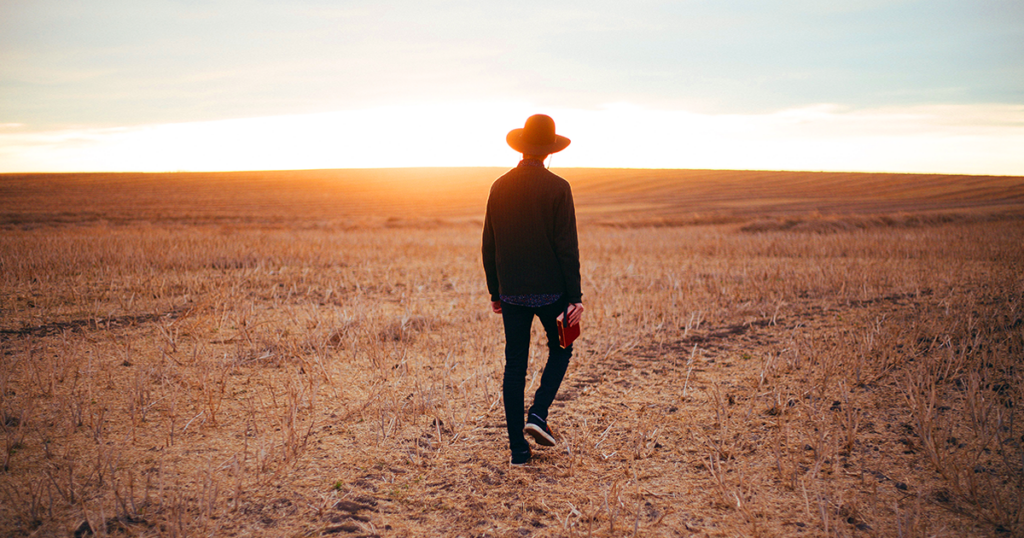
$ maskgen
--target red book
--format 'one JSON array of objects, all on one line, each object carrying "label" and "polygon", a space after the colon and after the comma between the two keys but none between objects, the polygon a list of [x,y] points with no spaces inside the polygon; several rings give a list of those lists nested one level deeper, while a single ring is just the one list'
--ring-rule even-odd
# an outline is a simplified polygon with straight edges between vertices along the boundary
[{"label": "red book", "polygon": [[565,348],[569,347],[580,334],[581,330],[580,324],[572,325],[568,325],[568,304],[565,311],[556,318],[556,320],[559,336],[559,343],[560,347]]}]

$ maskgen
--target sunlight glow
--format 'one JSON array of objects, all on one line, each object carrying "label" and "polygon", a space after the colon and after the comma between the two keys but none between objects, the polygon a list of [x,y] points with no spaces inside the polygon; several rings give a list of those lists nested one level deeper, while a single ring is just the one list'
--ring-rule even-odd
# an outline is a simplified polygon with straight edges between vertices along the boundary
[{"label": "sunlight glow", "polygon": [[554,117],[559,132],[574,141],[567,150],[553,157],[553,167],[687,168],[915,172],[1024,175],[1024,105],[961,105],[855,110],[825,105],[748,115],[714,115],[647,109],[626,103],[595,109],[547,109],[518,101],[389,106],[363,110],[119,128],[28,133],[22,125],[5,123],[0,131],[0,172],[45,171],[201,171],[434,166],[512,166],[518,157],[503,141],[508,130],[521,126],[528,115],[541,111]]}]

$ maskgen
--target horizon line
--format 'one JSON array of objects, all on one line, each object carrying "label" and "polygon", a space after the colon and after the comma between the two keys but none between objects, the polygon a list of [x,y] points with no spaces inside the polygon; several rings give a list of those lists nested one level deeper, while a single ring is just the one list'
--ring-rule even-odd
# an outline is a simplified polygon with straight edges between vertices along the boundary
[{"label": "horizon line", "polygon": [[[410,166],[309,168],[279,168],[224,170],[176,170],[154,171],[133,170],[79,171],[12,171],[0,172],[0,177],[8,176],[111,175],[131,174],[136,175],[205,174],[234,174],[249,173],[286,172],[350,171],[439,169],[511,169],[515,166],[485,165],[416,165]],[[967,173],[922,171],[885,171],[802,169],[718,168],[628,167],[570,166],[566,167],[549,167],[549,170],[619,170],[662,171],[752,172],[834,174],[883,175],[910,175],[982,177],[1024,178],[1024,173],[1018,174]]]}]

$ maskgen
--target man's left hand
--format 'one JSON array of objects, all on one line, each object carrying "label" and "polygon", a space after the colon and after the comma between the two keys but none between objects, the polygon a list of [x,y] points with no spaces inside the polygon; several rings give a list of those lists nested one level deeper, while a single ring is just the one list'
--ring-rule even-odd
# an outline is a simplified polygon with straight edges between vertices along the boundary
[{"label": "man's left hand", "polygon": [[569,305],[569,326],[574,326],[580,323],[584,309],[583,303],[574,303]]}]

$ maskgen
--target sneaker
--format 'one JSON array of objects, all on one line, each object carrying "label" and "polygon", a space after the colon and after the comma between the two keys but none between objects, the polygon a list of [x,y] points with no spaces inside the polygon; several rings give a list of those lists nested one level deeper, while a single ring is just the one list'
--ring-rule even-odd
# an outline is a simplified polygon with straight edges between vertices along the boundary
[{"label": "sneaker", "polygon": [[524,451],[513,451],[511,457],[511,465],[516,466],[521,466],[525,464],[530,461],[532,455],[531,451],[528,446]]},{"label": "sneaker", "polygon": [[524,433],[531,435],[536,443],[543,446],[555,446],[556,440],[551,430],[545,421],[535,414],[531,413],[524,429]]}]

